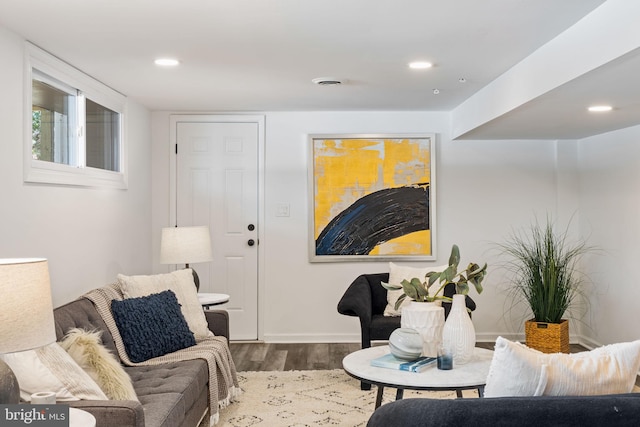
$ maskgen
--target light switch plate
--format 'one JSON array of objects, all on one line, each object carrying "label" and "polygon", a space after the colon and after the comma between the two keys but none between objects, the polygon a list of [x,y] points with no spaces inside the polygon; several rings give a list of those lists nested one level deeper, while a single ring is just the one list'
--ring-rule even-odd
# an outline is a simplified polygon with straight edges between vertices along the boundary
[{"label": "light switch plate", "polygon": [[290,205],[285,203],[278,203],[276,209],[276,217],[289,217],[290,215]]}]

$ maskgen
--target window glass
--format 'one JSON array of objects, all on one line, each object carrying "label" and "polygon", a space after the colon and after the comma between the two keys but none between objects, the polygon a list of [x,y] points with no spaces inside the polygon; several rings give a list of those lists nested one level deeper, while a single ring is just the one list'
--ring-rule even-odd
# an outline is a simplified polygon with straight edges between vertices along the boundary
[{"label": "window glass", "polygon": [[85,134],[86,142],[86,166],[113,171],[119,171],[120,158],[119,154],[120,140],[120,114],[101,105],[89,99],[86,99],[86,112],[85,116],[86,130]]},{"label": "window glass", "polygon": [[76,147],[74,130],[76,129],[76,115],[75,110],[76,96],[44,82],[34,78],[32,82],[32,153],[33,159],[70,165],[74,164],[76,160]]},{"label": "window glass", "polygon": [[51,55],[29,42],[25,42],[25,88],[24,123],[25,127],[24,150],[24,182],[93,187],[127,189],[127,172],[125,130],[126,97],[70,65]]}]

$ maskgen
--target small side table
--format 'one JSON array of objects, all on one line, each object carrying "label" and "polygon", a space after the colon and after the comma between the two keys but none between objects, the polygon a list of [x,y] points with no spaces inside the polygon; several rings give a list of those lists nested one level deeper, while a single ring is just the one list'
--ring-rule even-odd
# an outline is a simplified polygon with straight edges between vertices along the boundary
[{"label": "small side table", "polygon": [[203,308],[207,309],[212,306],[223,304],[229,301],[230,297],[229,295],[220,293],[198,293],[198,297],[199,301]]},{"label": "small side table", "polygon": [[96,427],[96,420],[94,416],[90,413],[86,411],[77,408],[69,407],[69,427]]}]

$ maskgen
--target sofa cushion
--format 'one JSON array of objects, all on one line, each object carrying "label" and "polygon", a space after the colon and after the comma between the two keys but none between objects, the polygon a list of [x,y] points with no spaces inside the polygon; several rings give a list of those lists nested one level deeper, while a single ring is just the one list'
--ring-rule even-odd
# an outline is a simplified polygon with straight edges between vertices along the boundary
[{"label": "sofa cushion", "polygon": [[113,299],[111,307],[114,318],[130,360],[135,363],[143,361],[195,345],[195,339],[183,316],[175,294],[168,290],[160,293],[138,298],[130,298],[119,301]]},{"label": "sofa cushion", "polygon": [[207,396],[208,369],[205,361],[198,359],[186,361],[170,363],[154,366],[144,366],[126,367],[125,369],[132,379],[139,399],[145,409],[145,426],[165,426],[169,427],[182,425],[185,415],[203,394]]},{"label": "sofa cushion", "polygon": [[591,351],[569,354],[546,354],[530,348],[520,343],[510,341],[498,336],[485,388],[485,397],[522,396],[599,395],[621,393],[628,393],[632,391],[636,380],[636,375],[640,366],[640,340],[628,343],[618,343],[597,348]]},{"label": "sofa cushion", "polygon": [[76,362],[100,387],[109,399],[116,400],[138,400],[130,379],[124,370],[118,359],[101,344],[101,331],[87,331],[77,328],[70,330],[60,344]]},{"label": "sofa cushion", "polygon": [[197,341],[212,335],[204,315],[202,307],[197,296],[197,290],[194,283],[193,274],[191,269],[182,269],[166,274],[127,276],[120,274],[118,276],[120,287],[125,298],[131,298],[140,297],[169,290],[173,291],[181,307],[181,310],[191,330],[194,334]]}]

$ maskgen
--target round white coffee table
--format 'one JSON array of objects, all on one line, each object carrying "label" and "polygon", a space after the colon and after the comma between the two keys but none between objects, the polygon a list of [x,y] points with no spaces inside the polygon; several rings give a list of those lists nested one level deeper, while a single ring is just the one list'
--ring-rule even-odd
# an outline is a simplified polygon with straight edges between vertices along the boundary
[{"label": "round white coffee table", "polygon": [[360,350],[347,355],[343,360],[343,369],[351,376],[361,381],[378,386],[376,402],[376,408],[380,407],[384,387],[397,388],[396,399],[402,399],[404,389],[415,390],[456,391],[458,397],[462,397],[462,390],[477,389],[482,398],[493,354],[492,350],[475,347],[473,360],[463,365],[454,365],[453,370],[438,370],[435,362],[421,373],[401,371],[393,369],[371,366],[370,361],[390,352],[389,346],[377,346]]}]

